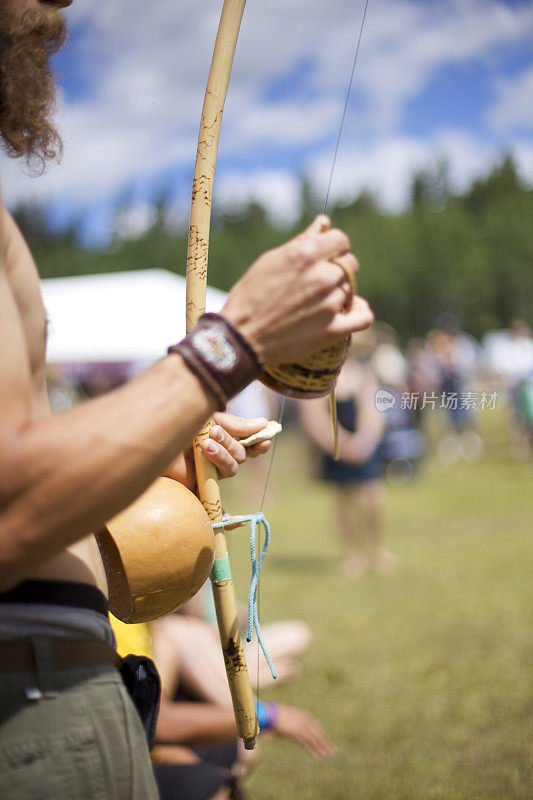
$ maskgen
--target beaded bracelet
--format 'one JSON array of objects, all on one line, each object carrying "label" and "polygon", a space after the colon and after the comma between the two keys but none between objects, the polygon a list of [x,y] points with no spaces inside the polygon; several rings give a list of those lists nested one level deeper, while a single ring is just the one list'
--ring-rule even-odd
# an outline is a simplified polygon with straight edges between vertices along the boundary
[{"label": "beaded bracelet", "polygon": [[279,705],[273,702],[269,702],[255,701],[255,706],[257,719],[260,731],[264,731],[272,729],[275,729],[279,718]]}]

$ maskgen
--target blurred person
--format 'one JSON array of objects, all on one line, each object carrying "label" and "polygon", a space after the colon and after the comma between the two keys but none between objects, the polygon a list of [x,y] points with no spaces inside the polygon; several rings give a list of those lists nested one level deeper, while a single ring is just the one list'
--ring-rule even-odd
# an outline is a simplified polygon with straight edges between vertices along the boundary
[{"label": "blurred person", "polygon": [[[166,759],[158,756],[156,744],[151,751],[151,758],[161,800],[178,800],[183,797],[189,800],[224,800],[241,797],[237,779],[245,769],[239,764],[238,743],[229,736],[226,741],[207,747],[189,746],[188,739],[195,738],[199,730],[205,734],[205,720],[202,709],[192,715],[186,705],[181,707],[181,713],[173,714],[172,705],[164,693],[161,698],[158,716],[165,722],[165,714],[172,714],[171,725],[175,737]],[[130,658],[129,654],[152,659],[152,644],[148,624],[125,624],[111,615],[111,624],[116,636],[118,654]],[[216,728],[217,720],[208,717],[208,722]],[[170,765],[164,763],[169,759],[171,754]],[[256,750],[250,754],[256,758]]]},{"label": "blurred person", "polygon": [[528,458],[533,451],[533,336],[530,328],[524,320],[516,319],[511,324],[508,330],[493,332],[488,335],[484,342],[485,361],[491,375],[497,379],[508,396],[509,408],[509,436],[511,457],[518,459]]},{"label": "blurred person", "polygon": [[[407,392],[420,397],[435,393],[440,389],[440,374],[437,360],[425,340],[421,338],[412,338],[406,343],[405,354],[407,362]],[[421,403],[413,404],[412,410],[418,427],[422,427],[424,412],[429,406],[423,409]]]},{"label": "blurred person", "polygon": [[522,320],[517,319],[511,324],[510,329],[513,344],[512,361],[514,365],[514,380],[510,390],[512,406],[510,425],[511,453],[516,458],[521,459],[530,457],[533,453],[533,337],[530,327]]},{"label": "blurred person", "polygon": [[394,569],[396,558],[383,547],[383,514],[384,492],[382,483],[379,447],[385,428],[384,417],[376,408],[378,386],[370,368],[359,360],[358,350],[354,346],[340,373],[336,389],[336,401],[339,432],[339,460],[334,461],[334,445],[328,399],[322,398],[300,404],[300,417],[305,432],[321,449],[321,475],[335,487],[337,528],[343,552],[341,569],[350,579],[360,578],[369,569],[379,574],[386,574]]},{"label": "blurred person", "polygon": [[376,405],[383,416],[385,427],[379,450],[379,455],[384,467],[387,480],[394,485],[403,485],[411,478],[425,450],[425,440],[420,428],[420,417],[416,416],[414,408],[419,406],[403,399],[409,396],[409,375],[408,362],[397,345],[392,343],[385,343],[377,346],[369,362],[379,387],[376,397]]},{"label": "blurred person", "polygon": [[[201,660],[204,670],[209,671],[209,683],[214,694],[204,696],[208,699],[230,705],[231,701],[220,644],[211,589],[206,583],[194,597],[174,614],[151,623],[151,630],[155,638],[165,638],[174,649],[176,659],[180,664],[180,680],[185,690],[194,696],[198,691],[198,683],[206,687],[207,681],[197,671]],[[283,620],[276,622],[262,624],[261,629],[264,642],[276,669],[275,685],[296,679],[301,673],[300,659],[310,646],[312,635],[309,626],[301,620]],[[257,641],[255,631],[251,642],[243,642],[251,684],[265,687],[275,682],[266,660],[257,658]],[[246,625],[248,620],[248,608],[238,607],[240,625]]]},{"label": "blurred person", "polygon": [[518,458],[525,458],[530,457],[533,453],[533,369],[521,378],[516,388],[516,409],[514,429],[515,434],[514,447],[511,452]]},{"label": "blurred person", "polygon": [[474,337],[462,331],[458,320],[453,314],[444,314],[439,318],[437,330],[428,335],[428,340],[437,363],[440,375],[437,392],[441,400],[440,407],[444,409],[447,429],[439,441],[437,449],[441,461],[451,464],[461,458],[468,462],[474,462],[481,457],[483,450],[482,440],[476,431],[476,410],[475,403],[469,401],[479,365],[479,347]]},{"label": "blurred person", "polygon": [[[152,758],[157,782],[162,800],[209,800],[215,791],[220,791],[220,797],[240,797],[238,781],[257,760],[257,751],[247,751],[236,741],[237,731],[227,681],[220,681],[220,675],[210,652],[206,660],[202,639],[210,640],[212,631],[199,620],[174,614],[150,624],[126,625],[112,618],[119,654],[132,652],[153,657],[162,679],[162,693]],[[315,757],[331,756],[334,751],[321,725],[315,717],[304,710],[293,706],[261,702],[258,716],[262,723],[262,731],[298,741]],[[188,655],[187,663],[195,662],[194,687],[183,680],[182,668],[186,651]],[[189,636],[183,632],[183,622],[189,627]]]},{"label": "blurred person", "polygon": [[[113,635],[107,619],[107,580],[93,532],[128,505],[173,464],[172,476],[191,486],[195,481],[184,453],[202,424],[232,396],[261,374],[262,364],[297,360],[339,337],[368,326],[373,317],[365,301],[356,297],[349,311],[344,311],[351,294],[349,273],[358,268],[347,237],[321,216],[296,238],[260,257],[231,290],[221,314],[208,316],[158,363],[128,385],[55,416],[51,411],[45,384],[46,319],[34,260],[10,214],[0,207],[0,331],[3,345],[0,366],[1,437],[0,462],[0,630],[3,657],[0,666],[0,795],[13,798],[46,796],[110,797],[149,800],[157,796],[140,719],[116,669]],[[61,12],[72,0],[0,0],[0,137],[6,155],[25,158],[35,172],[43,172],[47,161],[59,157],[63,144],[51,118],[55,103],[55,83],[48,59],[65,41],[65,24]],[[236,439],[254,433],[264,425],[264,419],[224,430],[221,425],[201,447],[224,477],[234,474],[245,455]],[[342,268],[331,259],[343,258]]]}]

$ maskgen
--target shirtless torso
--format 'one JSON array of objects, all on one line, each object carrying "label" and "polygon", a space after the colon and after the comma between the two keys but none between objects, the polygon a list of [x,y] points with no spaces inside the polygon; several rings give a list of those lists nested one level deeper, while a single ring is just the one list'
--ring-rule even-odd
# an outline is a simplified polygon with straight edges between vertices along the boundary
[{"label": "shirtless torso", "polygon": [[[2,348],[2,375],[0,379],[4,396],[3,413],[12,414],[12,423],[22,426],[52,414],[46,388],[45,365],[47,319],[41,295],[37,270],[32,255],[10,214],[2,208],[1,228],[1,248],[3,257],[0,261],[0,310],[1,328],[10,335],[3,335]],[[94,584],[107,595],[107,581],[96,541],[92,534],[66,548],[42,564],[31,568],[25,577],[29,578],[71,580]]]}]

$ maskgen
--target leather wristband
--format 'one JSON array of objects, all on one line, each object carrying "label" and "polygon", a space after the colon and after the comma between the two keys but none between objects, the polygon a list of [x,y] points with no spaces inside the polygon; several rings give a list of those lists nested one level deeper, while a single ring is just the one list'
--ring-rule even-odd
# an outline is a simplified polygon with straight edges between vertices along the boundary
[{"label": "leather wristband", "polygon": [[181,342],[168,348],[168,353],[178,353],[207,390],[211,392],[217,399],[219,410],[224,410],[229,400],[241,391],[250,383],[262,374],[263,366],[257,354],[243,336],[221,315],[208,313],[201,316],[196,325]]}]

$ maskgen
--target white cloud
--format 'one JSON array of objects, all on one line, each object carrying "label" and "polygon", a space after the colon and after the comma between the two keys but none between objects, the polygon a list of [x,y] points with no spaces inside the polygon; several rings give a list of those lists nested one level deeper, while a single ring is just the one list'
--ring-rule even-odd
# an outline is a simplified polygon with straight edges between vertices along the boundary
[{"label": "white cloud", "polygon": [[488,109],[487,116],[488,121],[499,131],[512,129],[513,127],[533,130],[533,65],[514,78],[503,78],[499,80],[496,88],[497,96],[495,103]]},{"label": "white cloud", "polygon": [[523,140],[522,141],[518,140],[513,147],[513,153],[520,173],[526,180],[531,188],[533,188],[533,145],[531,141]]},{"label": "white cloud", "polygon": [[269,217],[275,224],[288,227],[299,217],[301,205],[301,187],[299,179],[288,171],[271,170],[256,172],[252,174],[235,172],[224,175],[222,179],[217,182],[215,200],[223,205],[238,209],[243,208],[251,201],[259,203],[264,207]]},{"label": "white cloud", "polygon": [[132,205],[119,211],[115,224],[115,234],[121,238],[129,238],[141,235],[152,226],[156,218],[156,208],[152,205],[145,202]]},{"label": "white cloud", "polygon": [[[331,202],[347,202],[366,189],[373,192],[382,208],[387,211],[396,212],[404,208],[409,201],[413,176],[417,171],[436,168],[440,163],[447,163],[449,181],[452,189],[459,192],[467,188],[473,179],[487,174],[501,154],[493,145],[487,144],[474,135],[468,135],[461,131],[447,130],[425,140],[412,137],[393,135],[376,138],[369,144],[342,151],[335,166],[330,195]],[[320,200],[325,197],[331,169],[331,157],[327,154],[318,154],[309,163],[309,175],[315,196]],[[522,159],[525,165],[528,157],[533,159],[533,142],[523,145]]]}]

